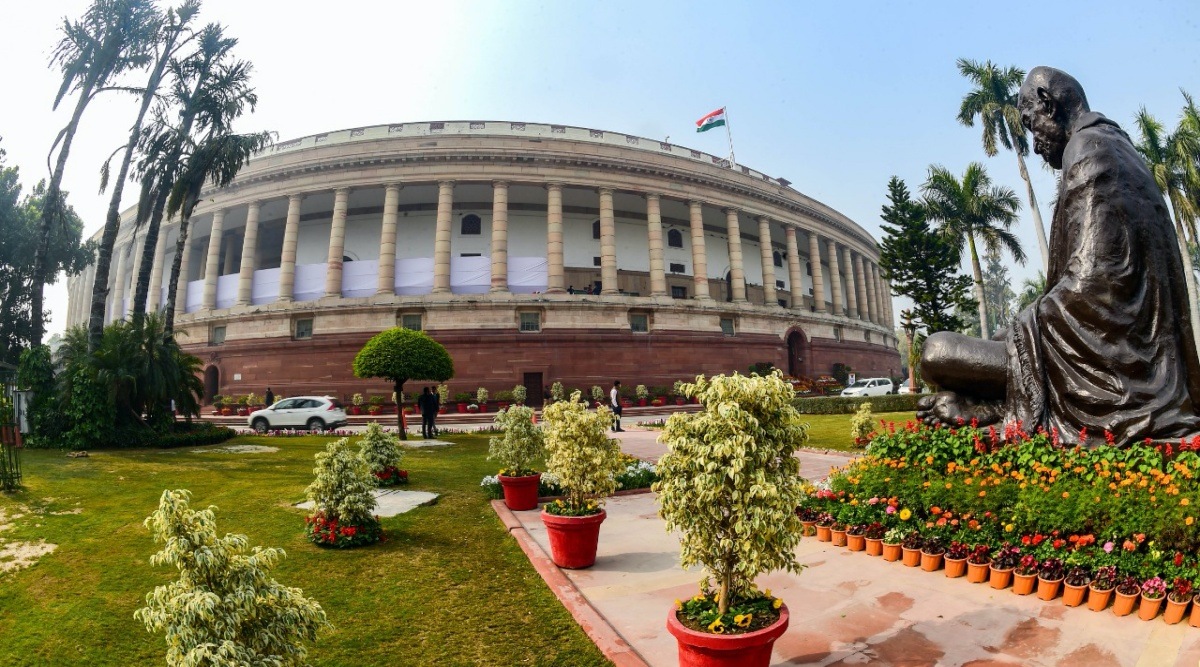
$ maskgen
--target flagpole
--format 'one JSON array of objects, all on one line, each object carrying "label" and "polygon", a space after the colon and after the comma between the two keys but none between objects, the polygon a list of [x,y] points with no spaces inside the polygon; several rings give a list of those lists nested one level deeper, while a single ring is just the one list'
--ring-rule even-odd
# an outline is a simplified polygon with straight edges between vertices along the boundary
[{"label": "flagpole", "polygon": [[730,116],[728,111],[728,107],[724,107],[725,125],[727,129],[727,135],[730,151],[730,162],[731,168],[736,165],[736,162],[734,154],[734,150],[731,131],[731,125]]}]

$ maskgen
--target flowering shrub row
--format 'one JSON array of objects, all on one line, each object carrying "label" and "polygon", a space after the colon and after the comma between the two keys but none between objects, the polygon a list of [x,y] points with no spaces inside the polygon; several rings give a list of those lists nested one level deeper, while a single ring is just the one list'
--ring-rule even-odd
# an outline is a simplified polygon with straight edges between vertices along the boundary
[{"label": "flowering shrub row", "polygon": [[382,527],[377,516],[363,519],[353,524],[340,523],[336,517],[328,517],[324,512],[319,512],[306,518],[306,533],[310,541],[321,546],[337,548],[348,548],[376,543],[384,540]]}]

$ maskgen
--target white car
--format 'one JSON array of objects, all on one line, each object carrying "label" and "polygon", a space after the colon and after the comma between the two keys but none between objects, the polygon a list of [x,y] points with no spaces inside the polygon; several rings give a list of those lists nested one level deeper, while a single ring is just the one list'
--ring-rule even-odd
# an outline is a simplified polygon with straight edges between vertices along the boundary
[{"label": "white car", "polygon": [[840,395],[845,396],[858,397],[869,396],[881,396],[893,393],[893,384],[890,378],[865,378],[856,381],[845,388]]},{"label": "white car", "polygon": [[315,432],[319,432],[340,427],[347,423],[347,415],[338,401],[329,396],[301,396],[279,400],[270,407],[252,412],[247,418],[248,425],[257,432],[262,433],[272,430],[285,429],[305,429]]}]

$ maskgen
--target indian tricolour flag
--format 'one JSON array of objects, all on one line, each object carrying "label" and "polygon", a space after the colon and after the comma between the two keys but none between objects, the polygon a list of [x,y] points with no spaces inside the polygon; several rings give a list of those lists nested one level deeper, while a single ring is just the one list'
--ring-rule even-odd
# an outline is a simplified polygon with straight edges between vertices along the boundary
[{"label": "indian tricolour flag", "polygon": [[726,121],[725,108],[721,108],[704,116],[696,122],[697,128],[697,132],[704,132],[710,129],[726,125]]}]

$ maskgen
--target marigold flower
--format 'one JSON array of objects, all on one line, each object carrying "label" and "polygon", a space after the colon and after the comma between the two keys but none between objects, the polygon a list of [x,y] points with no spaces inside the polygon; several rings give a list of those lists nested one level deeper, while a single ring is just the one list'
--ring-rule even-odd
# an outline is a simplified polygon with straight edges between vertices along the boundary
[{"label": "marigold flower", "polygon": [[978,497],[985,497],[987,492],[983,490],[981,490],[978,495],[980,496]]},{"label": "marigold flower", "polygon": [[911,510],[907,508],[903,508],[905,509],[900,510],[899,517],[902,521],[907,521],[911,518],[912,514]]},{"label": "marigold flower", "polygon": [[1189,526],[1191,526],[1194,522],[1194,517],[1192,516],[1187,516],[1185,520],[1185,524]]},{"label": "marigold flower", "polygon": [[1069,493],[1064,491],[1062,494],[1062,498],[1065,498],[1063,499],[1069,498],[1070,494]]},{"label": "marigold flower", "polygon": [[1179,504],[1182,506],[1186,506],[1190,504],[1190,502],[1189,498],[1185,497],[1181,499]]}]

